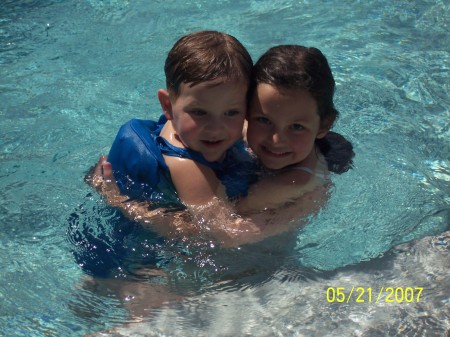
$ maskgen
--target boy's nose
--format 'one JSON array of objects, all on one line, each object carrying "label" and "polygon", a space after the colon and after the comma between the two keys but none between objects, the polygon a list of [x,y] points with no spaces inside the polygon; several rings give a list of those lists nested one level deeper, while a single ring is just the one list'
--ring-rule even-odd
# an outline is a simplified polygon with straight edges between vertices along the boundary
[{"label": "boy's nose", "polygon": [[207,130],[210,131],[216,131],[222,129],[224,126],[224,124],[222,120],[218,119],[212,119],[208,122],[207,126]]},{"label": "boy's nose", "polygon": [[282,133],[280,132],[274,132],[272,136],[272,140],[274,144],[277,144],[282,143],[286,140],[285,139]]}]

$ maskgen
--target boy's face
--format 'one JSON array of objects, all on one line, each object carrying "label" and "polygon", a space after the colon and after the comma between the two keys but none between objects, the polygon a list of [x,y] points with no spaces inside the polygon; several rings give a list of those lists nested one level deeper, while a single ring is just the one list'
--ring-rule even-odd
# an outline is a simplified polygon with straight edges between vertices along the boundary
[{"label": "boy's face", "polygon": [[305,90],[283,90],[282,93],[269,84],[259,84],[252,100],[249,113],[247,135],[249,145],[265,167],[272,169],[280,169],[290,165],[301,163],[313,154],[315,139],[324,137],[328,130],[321,127],[317,104],[314,98]]},{"label": "boy's face", "polygon": [[242,137],[242,131],[246,113],[246,93],[249,85],[244,81],[230,81],[224,82],[220,79],[200,83],[192,87],[188,84],[183,83],[180,87],[180,92],[176,99],[170,98],[171,108],[166,113],[166,117],[171,120],[176,133],[175,137],[186,147],[199,152],[209,161],[219,161],[223,159],[225,153],[236,141]]}]

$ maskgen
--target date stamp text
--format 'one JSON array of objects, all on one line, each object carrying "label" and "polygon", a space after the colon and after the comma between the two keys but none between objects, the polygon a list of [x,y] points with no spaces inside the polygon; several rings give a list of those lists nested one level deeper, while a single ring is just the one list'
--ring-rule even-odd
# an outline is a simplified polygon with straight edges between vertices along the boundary
[{"label": "date stamp text", "polygon": [[381,287],[378,289],[374,289],[370,287],[353,286],[352,288],[338,287],[328,287],[326,290],[326,300],[330,303],[352,303],[350,302],[359,303],[405,303],[420,302],[423,289],[423,287]]}]

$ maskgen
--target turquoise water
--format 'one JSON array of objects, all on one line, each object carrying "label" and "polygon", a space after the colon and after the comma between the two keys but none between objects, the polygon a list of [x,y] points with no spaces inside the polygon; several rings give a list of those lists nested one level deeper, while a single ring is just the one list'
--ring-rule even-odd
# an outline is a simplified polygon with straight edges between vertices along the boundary
[{"label": "turquoise water", "polygon": [[[449,165],[449,3],[442,1],[207,1],[3,1],[0,5],[0,246],[0,336],[81,336],[117,326],[123,335],[234,336],[443,336],[450,330],[449,247],[450,182]],[[206,292],[194,293],[177,304],[156,309],[149,320],[126,328],[127,314],[116,297],[99,295],[81,287],[83,273],[71,254],[72,244],[67,237],[68,219],[84,202],[88,205],[86,217],[100,216],[105,224],[115,215],[94,195],[86,197],[90,191],[82,176],[101,154],[107,153],[119,126],[132,117],[155,118],[160,114],[155,91],[164,86],[163,65],[166,53],[181,35],[198,29],[221,29],[239,38],[255,59],[271,45],[293,43],[319,47],[329,60],[337,82],[336,104],[342,115],[334,128],[353,142],[356,154],[354,169],[333,179],[335,184],[329,204],[301,230],[286,249],[279,238],[262,246],[243,248],[244,252],[221,252],[223,266],[241,271],[234,281],[208,287]],[[425,287],[421,303],[328,303],[324,294],[328,287]],[[201,279],[201,268],[191,272]]]}]

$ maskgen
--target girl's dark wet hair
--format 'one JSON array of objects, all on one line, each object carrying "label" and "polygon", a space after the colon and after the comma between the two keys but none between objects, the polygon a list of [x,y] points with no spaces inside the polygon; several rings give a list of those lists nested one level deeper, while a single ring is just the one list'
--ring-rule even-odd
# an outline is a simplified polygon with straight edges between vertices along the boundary
[{"label": "girl's dark wet hair", "polygon": [[338,115],[338,111],[334,108],[333,98],[335,87],[335,82],[330,68],[326,58],[319,49],[311,47],[305,47],[297,45],[281,45],[269,49],[266,53],[264,53],[256,63],[254,67],[254,78],[255,84],[265,83],[276,87],[279,91],[288,90],[304,89],[312,95],[318,106],[318,113],[322,123],[331,122],[330,127]]},{"label": "girl's dark wet hair", "polygon": [[199,31],[184,36],[178,40],[170,51],[166,59],[164,70],[165,70],[167,90],[178,97],[181,83],[188,83],[193,86],[202,82],[215,80],[221,78],[228,80],[246,80],[249,84],[252,73],[253,62],[250,55],[244,46],[233,36],[217,31]]},{"label": "girl's dark wet hair", "polygon": [[[302,89],[308,91],[314,98],[318,107],[318,112],[322,126],[331,128],[339,114],[334,105],[333,98],[335,90],[335,82],[330,67],[326,58],[319,49],[297,45],[281,45],[271,48],[261,56],[254,66],[253,71],[253,81],[251,87],[252,91],[256,90],[256,85],[264,83],[273,86],[282,93],[284,91]],[[352,159],[354,155],[352,144],[342,136],[334,132],[329,132],[324,138],[316,139],[316,144],[327,160],[329,169],[334,172],[343,173],[352,167]]]}]

